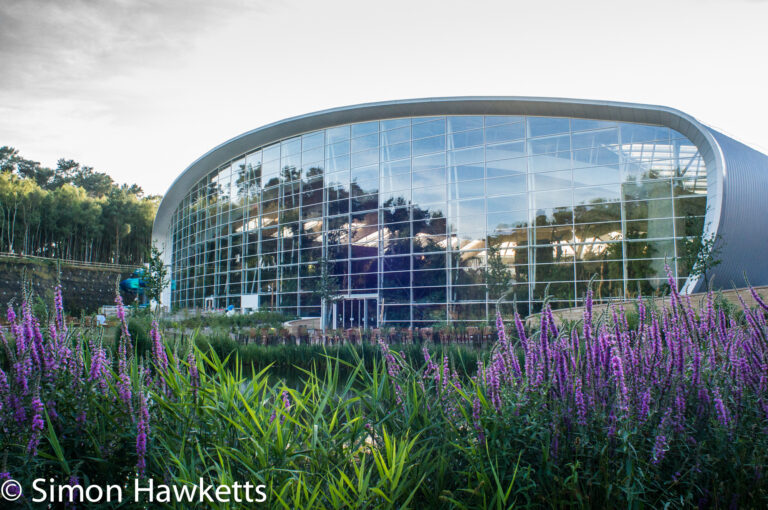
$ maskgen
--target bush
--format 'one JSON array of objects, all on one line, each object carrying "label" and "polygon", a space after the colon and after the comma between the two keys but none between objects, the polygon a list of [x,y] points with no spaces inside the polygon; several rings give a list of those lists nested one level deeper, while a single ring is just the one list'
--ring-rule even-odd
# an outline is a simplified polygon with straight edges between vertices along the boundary
[{"label": "bush", "polygon": [[[627,507],[729,507],[764,508],[768,503],[768,404],[768,329],[765,302],[755,310],[741,309],[742,323],[712,307],[695,316],[672,287],[673,309],[649,310],[639,304],[635,328],[619,310],[600,326],[592,320],[588,303],[583,324],[560,331],[545,305],[537,333],[501,336],[490,352],[380,345],[340,346],[336,349],[248,346],[242,349],[224,337],[198,340],[203,350],[151,348],[147,359],[132,358],[124,337],[109,356],[94,339],[81,340],[58,323],[38,336],[26,304],[8,334],[6,371],[0,374],[0,477],[14,477],[26,486],[37,477],[101,485],[140,477],[174,485],[247,481],[265,486],[269,506],[283,508],[506,508],[510,506],[606,508]],[[296,390],[268,369],[244,373],[243,359],[308,365]],[[222,360],[233,350],[243,354],[240,362]],[[525,331],[517,318],[514,331]]]}]

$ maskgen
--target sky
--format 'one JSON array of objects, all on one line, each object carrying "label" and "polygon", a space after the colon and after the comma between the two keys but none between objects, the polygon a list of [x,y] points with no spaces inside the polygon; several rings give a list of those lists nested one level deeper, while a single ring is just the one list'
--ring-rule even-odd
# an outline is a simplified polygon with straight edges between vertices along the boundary
[{"label": "sky", "polygon": [[112,176],[117,182],[138,183],[148,193],[161,195],[188,165],[215,146],[243,132],[289,117],[337,106],[405,98],[484,95],[535,96],[611,100],[664,105],[677,108],[747,144],[768,153],[768,69],[766,65],[768,0],[508,0],[504,1],[360,0],[1,0],[0,5],[0,144],[15,147],[25,157],[54,167],[58,158],[74,159]]}]

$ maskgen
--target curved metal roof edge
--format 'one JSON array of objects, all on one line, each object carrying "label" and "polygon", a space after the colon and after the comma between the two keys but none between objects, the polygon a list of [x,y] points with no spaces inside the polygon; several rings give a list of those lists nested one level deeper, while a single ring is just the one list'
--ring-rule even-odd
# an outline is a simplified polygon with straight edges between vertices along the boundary
[{"label": "curved metal roof edge", "polygon": [[[653,124],[673,128],[687,137],[698,146],[707,165],[708,173],[713,179],[714,189],[708,184],[708,208],[705,221],[705,233],[717,233],[721,215],[724,182],[726,171],[722,150],[709,129],[693,117],[679,110],[665,106],[611,101],[527,96],[461,96],[451,97],[419,98],[365,103],[322,110],[281,120],[249,131],[223,142],[196,159],[173,182],[160,203],[153,226],[153,239],[167,239],[172,214],[191,186],[213,169],[256,148],[304,133],[344,124],[380,119],[413,116],[479,114],[561,116]],[[684,288],[693,289],[699,285],[698,279],[689,279]]]}]

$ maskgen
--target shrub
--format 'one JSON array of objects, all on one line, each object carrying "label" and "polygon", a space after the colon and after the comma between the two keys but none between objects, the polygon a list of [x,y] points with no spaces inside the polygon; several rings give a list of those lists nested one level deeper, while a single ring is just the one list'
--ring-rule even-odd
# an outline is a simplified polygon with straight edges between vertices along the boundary
[{"label": "shrub", "polygon": [[681,299],[671,278],[672,307],[650,311],[638,300],[636,327],[619,309],[597,324],[591,316],[591,293],[587,294],[584,321],[568,330],[557,328],[546,304],[538,330],[529,336],[516,316],[512,336],[497,317],[498,342],[471,366],[459,351],[422,349],[414,346],[341,346],[338,350],[288,349],[282,362],[279,347],[246,346],[243,357],[272,356],[273,364],[288,363],[287,356],[305,356],[312,369],[300,371],[304,383],[294,390],[269,367],[247,374],[223,337],[197,349],[165,348],[156,329],[149,332],[152,354],[143,360],[130,356],[130,339],[124,335],[109,353],[93,339],[81,340],[63,327],[59,306],[51,328],[39,333],[28,304],[23,304],[18,317],[10,313],[5,369],[0,374],[0,477],[12,476],[26,485],[39,476],[81,483],[113,483],[139,477],[177,485],[196,484],[201,476],[210,483],[250,482],[265,485],[270,507],[311,508],[506,508],[513,505],[537,507],[765,507],[768,502],[768,382],[767,305],[758,298],[759,308],[741,310],[742,322],[716,307],[714,295],[698,317]]}]

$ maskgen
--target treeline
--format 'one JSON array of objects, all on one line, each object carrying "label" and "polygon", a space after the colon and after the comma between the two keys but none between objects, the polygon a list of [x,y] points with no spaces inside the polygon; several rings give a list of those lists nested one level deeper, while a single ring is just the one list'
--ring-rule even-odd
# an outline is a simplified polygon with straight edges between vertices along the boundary
[{"label": "treeline", "polygon": [[150,251],[152,224],[161,196],[144,196],[143,190],[137,185],[117,184],[106,174],[72,160],[60,159],[53,170],[38,163],[21,157],[16,149],[4,145],[0,150],[0,252],[96,262],[139,264],[148,259]]}]

